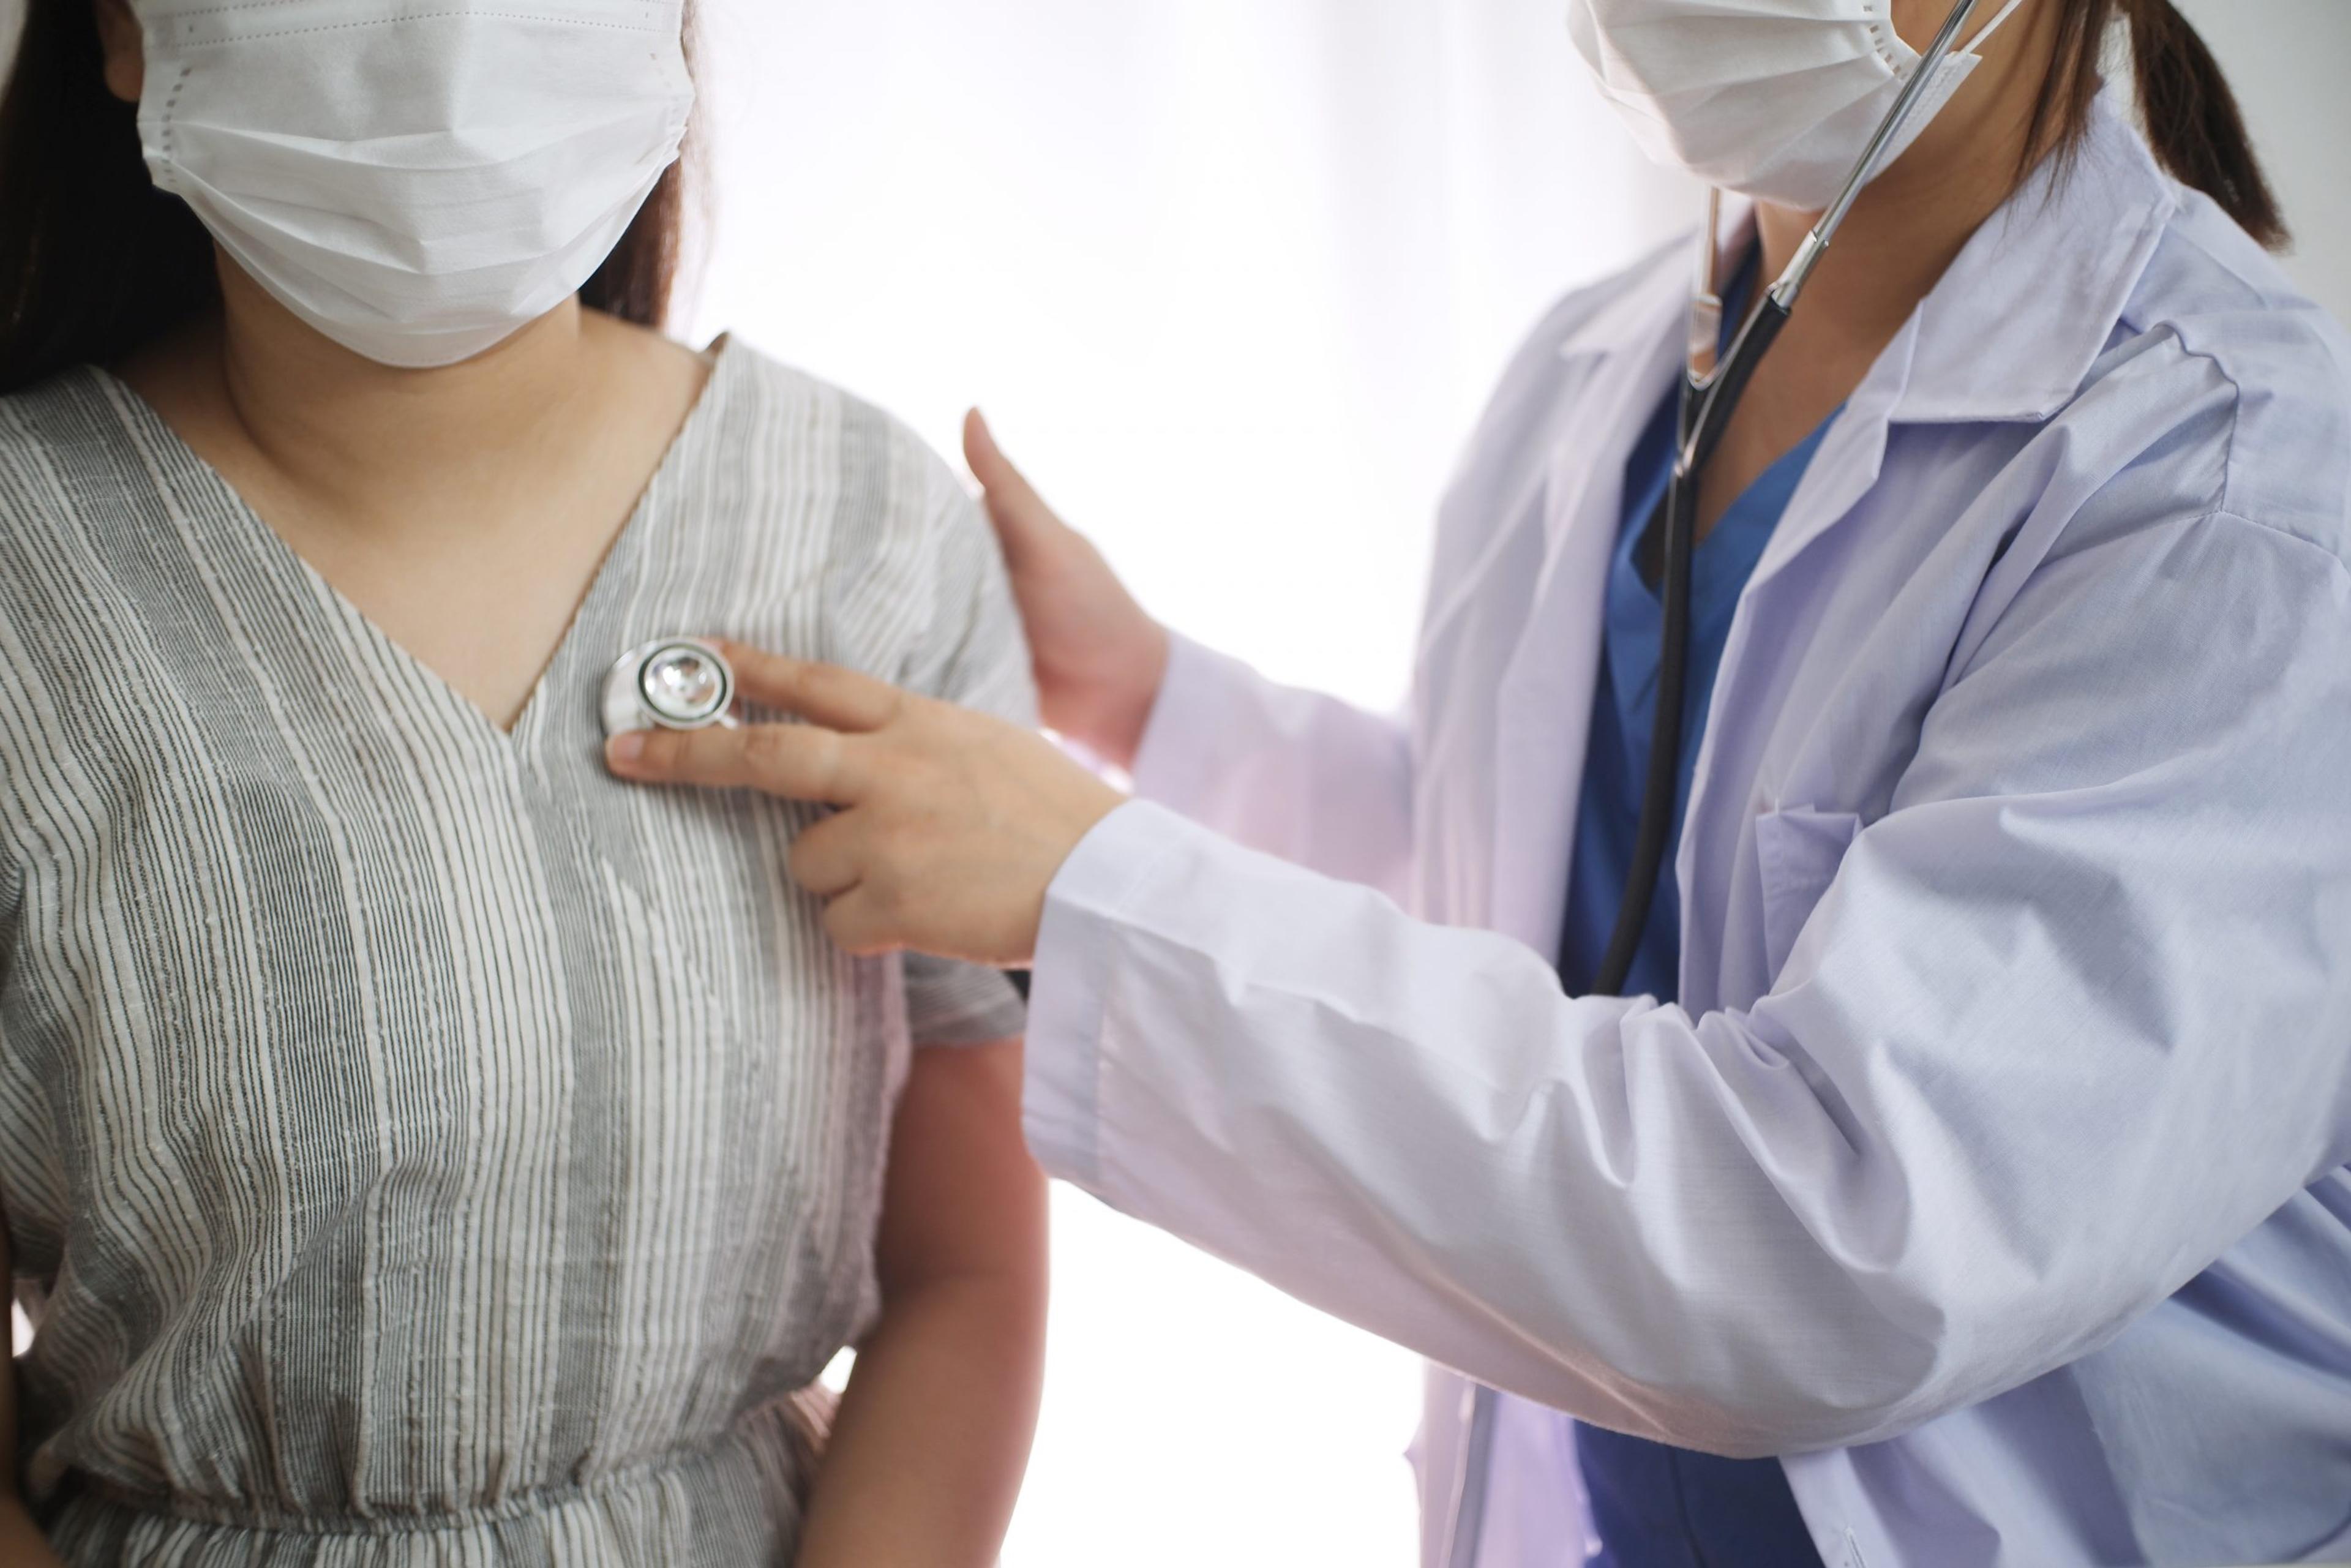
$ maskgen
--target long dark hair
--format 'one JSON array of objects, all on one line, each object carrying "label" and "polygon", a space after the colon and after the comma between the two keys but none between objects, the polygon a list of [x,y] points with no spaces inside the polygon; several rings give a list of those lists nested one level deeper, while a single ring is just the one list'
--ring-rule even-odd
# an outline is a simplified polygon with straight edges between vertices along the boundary
[{"label": "long dark hair", "polygon": [[[201,223],[181,201],[154,190],[143,162],[134,107],[115,98],[104,83],[102,50],[91,0],[30,0],[21,47],[0,110],[0,395],[21,390],[74,364],[112,362],[218,301],[214,244]],[[660,328],[666,320],[686,232],[688,159],[668,170],[617,246],[581,291],[584,303],[633,322]]]},{"label": "long dark hair", "polygon": [[2092,105],[2101,87],[2104,45],[2118,13],[2127,26],[2135,83],[2149,142],[2160,164],[2176,179],[2207,194],[2252,236],[2273,250],[2290,239],[2283,212],[2249,138],[2239,106],[2218,60],[2171,0],[2060,0],[2057,43],[2025,144],[2034,154],[2053,144],[2063,152],[2077,144],[2087,128]]}]

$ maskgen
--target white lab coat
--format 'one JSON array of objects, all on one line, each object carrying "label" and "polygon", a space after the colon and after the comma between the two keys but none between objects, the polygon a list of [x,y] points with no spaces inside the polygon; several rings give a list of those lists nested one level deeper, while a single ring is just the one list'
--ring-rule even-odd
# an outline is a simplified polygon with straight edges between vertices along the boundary
[{"label": "white lab coat", "polygon": [[[1273,685],[1197,647],[1179,651],[1138,768],[1143,793],[1080,847],[1049,898],[1031,1024],[1028,1128],[1050,1169],[1329,1310],[1498,1386],[1619,1429],[1735,1455],[1781,1454],[1827,1562],[1916,1565],[2283,1560],[2351,1541],[2351,350],[2212,206],[2162,177],[2135,131],[2104,105],[2077,167],[2053,193],[2045,175],[1984,228],[1883,356],[1828,434],[1744,596],[1725,652],[1677,868],[1685,915],[1679,1004],[1564,997],[1552,972],[1625,455],[1674,375],[1687,273],[1677,250],[1559,306],[1510,371],[1445,505],[1408,726]],[[1453,1483],[1458,1385],[1434,1389],[1423,1454],[1432,1547]],[[2179,1292],[2220,1278],[2242,1312]]]}]

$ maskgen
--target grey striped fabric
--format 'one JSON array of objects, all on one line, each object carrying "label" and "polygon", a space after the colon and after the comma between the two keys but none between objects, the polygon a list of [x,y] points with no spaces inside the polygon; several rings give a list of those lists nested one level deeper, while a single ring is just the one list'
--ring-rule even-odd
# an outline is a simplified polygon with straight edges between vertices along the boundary
[{"label": "grey striped fabric", "polygon": [[769,801],[630,789],[604,775],[595,700],[606,666],[626,648],[675,632],[713,632],[841,662],[1025,720],[1032,710],[1026,658],[992,540],[955,476],[904,430],[831,389],[730,348],[511,736],[388,640],[287,548],[119,381],[89,370],[0,403],[0,1182],[35,1343],[21,1369],[21,1466],[57,1547],[76,1564],[747,1564],[789,1561],[811,1451],[794,1398],[877,1309],[872,1257],[889,1113],[914,1041],[952,1045],[1018,1033],[1019,1007],[1002,977],[946,965],[847,960],[780,869],[799,810]]}]

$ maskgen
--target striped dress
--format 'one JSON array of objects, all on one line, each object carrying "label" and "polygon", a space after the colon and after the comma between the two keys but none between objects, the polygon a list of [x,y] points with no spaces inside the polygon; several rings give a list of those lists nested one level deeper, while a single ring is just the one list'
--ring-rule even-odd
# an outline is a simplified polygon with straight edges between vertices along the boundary
[{"label": "striped dress", "polygon": [[1027,663],[994,544],[956,478],[904,430],[839,392],[733,348],[625,528],[518,726],[507,734],[375,628],[284,544],[118,380],[89,369],[0,402],[0,1176],[21,1300],[38,1328],[20,1371],[19,1474],[68,1563],[220,1565],[629,1564],[663,1568],[788,1563],[813,1453],[800,1391],[877,1312],[872,1254],[889,1118],[912,1043],[966,1044],[1019,1032],[1020,1009],[1002,977],[943,964],[844,958],[780,869],[801,810],[764,800],[624,788],[601,768],[597,695],[623,650],[673,633],[715,633],[842,663],[1016,718],[1031,713]]}]

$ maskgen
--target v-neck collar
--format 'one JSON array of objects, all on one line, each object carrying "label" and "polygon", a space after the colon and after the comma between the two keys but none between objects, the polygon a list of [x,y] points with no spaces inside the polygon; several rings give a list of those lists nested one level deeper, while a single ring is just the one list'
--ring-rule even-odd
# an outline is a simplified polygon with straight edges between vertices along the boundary
[{"label": "v-neck collar", "polygon": [[677,476],[688,469],[715,417],[735,356],[724,337],[712,345],[710,371],[692,407],[608,547],[510,727],[502,727],[474,699],[382,628],[262,517],[233,484],[183,440],[137,391],[103,366],[88,367],[137,433],[177,460],[174,467],[156,471],[156,482],[166,488],[193,482],[214,514],[231,518],[239,542],[259,563],[306,589],[308,601],[335,614],[380,657],[407,674],[469,729],[501,747],[526,747],[539,731],[552,688],[570,677],[581,626],[621,592],[646,539],[670,510],[668,497]]}]

